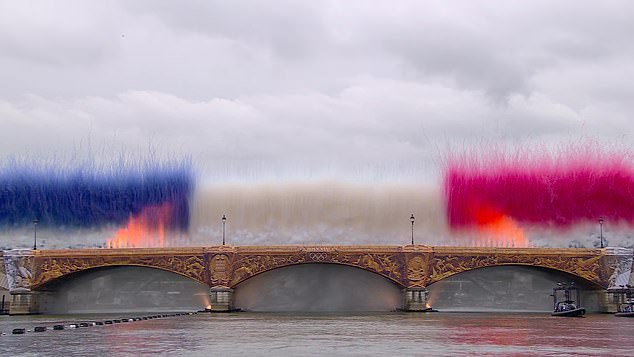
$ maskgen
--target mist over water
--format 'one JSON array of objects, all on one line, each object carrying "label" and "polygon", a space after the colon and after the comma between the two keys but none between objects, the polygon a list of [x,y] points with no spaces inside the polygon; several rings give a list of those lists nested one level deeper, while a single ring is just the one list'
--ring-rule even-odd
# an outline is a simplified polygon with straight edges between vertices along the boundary
[{"label": "mist over water", "polygon": [[235,290],[235,306],[250,311],[283,311],[306,312],[361,311],[393,311],[402,305],[400,289],[392,282],[378,275],[357,268],[333,264],[303,264],[273,270],[256,276],[238,285]]},{"label": "mist over water", "polygon": [[139,267],[109,267],[89,271],[71,276],[64,280],[41,288],[40,303],[41,313],[96,313],[138,311],[185,311],[198,310],[208,305],[208,289],[205,285],[171,272],[151,268]]},{"label": "mist over water", "polygon": [[508,311],[552,311],[553,305],[552,290],[557,282],[569,283],[574,282],[581,290],[581,306],[585,307],[589,312],[599,311],[599,290],[581,281],[559,272],[532,267],[516,266],[497,266],[477,269],[457,274],[429,286],[429,303],[435,308],[445,311],[487,311],[491,310]]}]

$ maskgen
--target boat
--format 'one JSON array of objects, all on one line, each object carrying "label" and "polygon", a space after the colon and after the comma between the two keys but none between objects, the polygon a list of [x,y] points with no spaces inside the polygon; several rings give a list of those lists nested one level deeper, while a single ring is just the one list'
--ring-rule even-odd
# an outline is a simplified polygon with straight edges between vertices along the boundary
[{"label": "boat", "polygon": [[634,317],[634,287],[627,285],[621,285],[621,288],[614,291],[614,299],[617,303],[617,311],[613,316],[620,317]]},{"label": "boat", "polygon": [[431,307],[426,307],[425,309],[419,310],[411,310],[402,308],[398,308],[394,311],[401,312],[425,312],[423,313],[432,312],[438,312],[440,311]]},{"label": "boat", "polygon": [[198,310],[198,312],[220,313],[227,313],[242,312],[245,311],[241,308],[233,308],[226,310],[213,310],[210,304],[208,306],[201,310]]},{"label": "boat", "polygon": [[619,309],[621,311],[616,312],[613,316],[620,317],[634,317],[634,303],[631,303],[627,304],[621,304],[625,306]]},{"label": "boat", "polygon": [[[572,283],[568,284],[562,283],[557,283],[557,287],[553,288],[553,309],[552,316],[565,317],[581,317],[586,314],[586,309],[580,306],[580,296],[578,288]],[[576,301],[571,299],[572,293],[576,293]],[[563,300],[559,301],[560,292],[563,292]]]},{"label": "boat", "polygon": [[577,307],[574,301],[562,301],[558,302],[551,316],[570,317],[580,317],[586,314],[586,309],[581,307]]}]

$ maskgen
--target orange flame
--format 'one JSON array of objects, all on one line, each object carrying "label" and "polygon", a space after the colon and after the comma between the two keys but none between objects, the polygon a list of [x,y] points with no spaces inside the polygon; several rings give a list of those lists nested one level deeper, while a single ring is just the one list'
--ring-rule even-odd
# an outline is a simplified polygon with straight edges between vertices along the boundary
[{"label": "orange flame", "polygon": [[130,215],[127,226],[116,231],[115,236],[107,240],[106,245],[109,248],[132,248],[155,247],[164,247],[165,243],[165,229],[169,221],[173,209],[169,203],[155,206],[147,206],[137,215]]},{"label": "orange flame", "polygon": [[477,246],[496,247],[529,247],[528,240],[524,235],[523,229],[511,218],[494,210],[482,206],[478,211],[476,216],[479,230],[481,235],[476,244]]}]

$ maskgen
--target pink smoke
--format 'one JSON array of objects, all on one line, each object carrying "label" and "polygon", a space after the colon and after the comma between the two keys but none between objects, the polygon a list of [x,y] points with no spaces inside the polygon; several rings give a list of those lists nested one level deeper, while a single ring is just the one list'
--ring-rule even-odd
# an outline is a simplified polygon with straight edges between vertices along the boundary
[{"label": "pink smoke", "polygon": [[566,147],[555,152],[543,149],[524,149],[510,153],[496,148],[485,151],[448,156],[444,178],[444,192],[447,205],[447,216],[451,228],[465,228],[472,227],[487,229],[501,221],[513,222],[517,225],[529,224],[560,228],[567,228],[579,222],[596,221],[601,216],[612,222],[625,222],[634,225],[634,167],[631,153],[623,149],[607,149],[594,141]]}]

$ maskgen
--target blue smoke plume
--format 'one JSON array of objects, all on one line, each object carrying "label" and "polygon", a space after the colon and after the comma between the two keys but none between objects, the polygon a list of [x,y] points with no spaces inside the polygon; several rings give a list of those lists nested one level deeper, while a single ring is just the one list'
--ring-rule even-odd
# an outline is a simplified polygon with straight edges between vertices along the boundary
[{"label": "blue smoke plume", "polygon": [[191,160],[162,162],[152,161],[132,163],[127,160],[117,163],[99,167],[93,164],[68,164],[51,161],[40,163],[12,160],[6,160],[0,168],[0,227],[14,227],[29,224],[36,217],[43,226],[64,228],[82,228],[125,223],[129,217],[142,211],[144,207],[169,203],[172,208],[168,228],[174,230],[187,230],[189,223],[189,205],[194,184],[194,178]]}]

